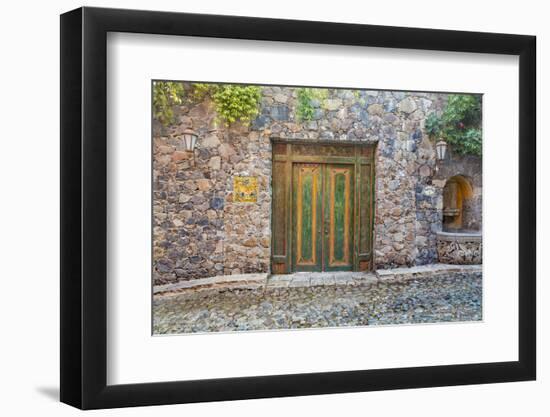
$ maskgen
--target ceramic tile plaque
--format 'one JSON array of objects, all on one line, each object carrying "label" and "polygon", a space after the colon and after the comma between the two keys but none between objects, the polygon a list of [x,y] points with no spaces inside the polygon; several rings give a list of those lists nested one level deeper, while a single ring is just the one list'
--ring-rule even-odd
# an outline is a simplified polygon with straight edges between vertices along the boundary
[{"label": "ceramic tile plaque", "polygon": [[233,182],[234,198],[234,202],[252,203],[257,201],[257,178],[248,176],[235,176]]}]

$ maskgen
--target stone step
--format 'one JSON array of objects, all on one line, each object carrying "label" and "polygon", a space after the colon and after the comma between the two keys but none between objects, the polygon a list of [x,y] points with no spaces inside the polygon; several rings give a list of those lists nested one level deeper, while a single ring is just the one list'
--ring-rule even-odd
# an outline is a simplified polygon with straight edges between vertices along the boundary
[{"label": "stone step", "polygon": [[180,281],[175,283],[155,286],[153,290],[155,296],[161,296],[184,293],[206,295],[218,291],[242,289],[247,290],[285,288],[298,288],[302,287],[350,285],[352,286],[374,284],[380,281],[388,282],[395,281],[404,281],[414,279],[427,279],[450,273],[471,273],[482,272],[482,265],[429,264],[428,265],[379,270],[367,273],[346,271],[340,272],[302,272],[280,275],[269,275],[265,273],[230,275],[224,275],[186,281]]},{"label": "stone step", "polygon": [[377,270],[376,273],[377,278],[383,281],[416,279],[421,278],[428,278],[448,273],[469,273],[482,272],[482,265],[466,265],[444,264],[437,263],[439,264],[433,264],[410,267],[403,267],[391,269]]},{"label": "stone step", "polygon": [[178,292],[185,290],[213,289],[220,288],[229,288],[255,289],[265,286],[268,275],[267,273],[257,273],[253,274],[246,274],[224,275],[178,282],[170,284],[160,285],[154,286],[153,291],[154,295]]}]

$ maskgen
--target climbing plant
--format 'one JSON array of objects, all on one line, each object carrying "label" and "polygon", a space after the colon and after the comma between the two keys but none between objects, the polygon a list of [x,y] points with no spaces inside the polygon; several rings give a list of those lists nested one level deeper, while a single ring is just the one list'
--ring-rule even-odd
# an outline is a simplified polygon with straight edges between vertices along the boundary
[{"label": "climbing plant", "polygon": [[260,87],[254,86],[226,85],[222,85],[211,95],[215,104],[217,113],[227,124],[231,124],[237,121],[239,121],[246,125],[259,113],[259,105],[261,97]]},{"label": "climbing plant", "polygon": [[441,114],[432,113],[427,116],[425,123],[426,132],[433,138],[441,137],[449,143],[457,153],[464,154],[481,155],[482,151],[481,108],[481,96],[477,95],[452,94],[448,96],[448,101],[446,106]]},{"label": "climbing plant", "polygon": [[193,89],[192,94],[193,99],[199,101],[205,99],[208,95],[214,103],[218,116],[227,126],[238,121],[246,125],[259,113],[259,105],[261,97],[261,88],[257,86],[224,84],[225,85],[197,83],[192,85]]},{"label": "climbing plant", "polygon": [[238,121],[247,124],[258,114],[261,95],[260,87],[247,85],[215,84],[195,83],[190,86],[180,82],[156,81],[153,85],[153,107],[154,117],[164,125],[170,124],[173,120],[173,106],[182,104],[186,102],[190,104],[197,103],[209,97],[213,102],[220,121],[228,125]]},{"label": "climbing plant", "polygon": [[435,138],[440,135],[441,131],[443,127],[443,121],[441,116],[434,112],[428,115],[425,120],[425,128],[426,132],[430,137]]},{"label": "climbing plant", "polygon": [[297,88],[296,92],[297,96],[296,117],[298,121],[306,121],[313,120],[315,113],[314,100],[320,101],[325,100],[328,96],[328,89],[304,88]]},{"label": "climbing plant", "polygon": [[153,104],[153,116],[164,125],[167,125],[173,121],[173,106],[181,104],[184,96],[184,89],[183,84],[179,82],[163,81],[153,81],[153,96],[152,100]]}]

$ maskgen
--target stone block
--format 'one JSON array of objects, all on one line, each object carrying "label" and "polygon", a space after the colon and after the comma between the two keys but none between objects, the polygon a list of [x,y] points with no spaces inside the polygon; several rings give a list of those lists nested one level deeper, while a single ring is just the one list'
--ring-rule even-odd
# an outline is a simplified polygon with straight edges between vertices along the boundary
[{"label": "stone block", "polygon": [[372,105],[368,106],[367,110],[369,114],[374,115],[383,116],[385,112],[384,107],[380,104],[370,104]]},{"label": "stone block", "polygon": [[219,146],[220,145],[220,141],[216,134],[210,134],[198,141],[198,146],[202,148],[214,148]]},{"label": "stone block", "polygon": [[335,111],[339,109],[343,104],[342,100],[340,99],[326,99],[323,104],[324,108],[330,111]]},{"label": "stone block", "polygon": [[209,167],[214,170],[219,170],[221,167],[221,159],[219,156],[215,156],[211,158],[208,164]]},{"label": "stone block", "polygon": [[193,156],[192,152],[186,151],[174,151],[171,158],[173,162],[179,162],[179,161],[191,159]]},{"label": "stone block", "polygon": [[414,112],[417,108],[417,106],[415,102],[412,98],[408,97],[400,101],[397,106],[399,111],[410,114],[410,113]]}]

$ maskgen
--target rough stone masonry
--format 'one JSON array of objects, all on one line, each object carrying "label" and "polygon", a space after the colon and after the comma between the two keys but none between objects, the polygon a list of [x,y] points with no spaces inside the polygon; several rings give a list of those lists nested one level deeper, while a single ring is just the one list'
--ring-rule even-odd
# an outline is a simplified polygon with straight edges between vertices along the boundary
[{"label": "rough stone masonry", "polygon": [[[472,182],[474,197],[465,210],[465,217],[473,228],[481,222],[481,158],[452,155],[450,163],[437,167],[434,144],[425,133],[424,120],[430,112],[442,109],[446,101],[446,94],[434,93],[330,89],[328,99],[313,102],[315,110],[313,120],[302,122],[296,120],[296,89],[283,87],[263,87],[259,116],[247,127],[238,123],[228,127],[216,122],[216,115],[213,104],[207,100],[192,106],[181,105],[175,109],[175,123],[165,127],[153,120],[153,276],[155,285],[218,275],[269,272],[271,236],[271,137],[317,141],[377,141],[375,175],[374,267],[378,269],[434,263],[437,259],[436,234],[442,226],[443,187],[450,175],[465,174]],[[233,180],[234,176],[253,176],[258,180],[258,200],[253,203],[233,202]],[[199,138],[194,154],[184,151],[181,135],[188,127],[198,132]]]}]

